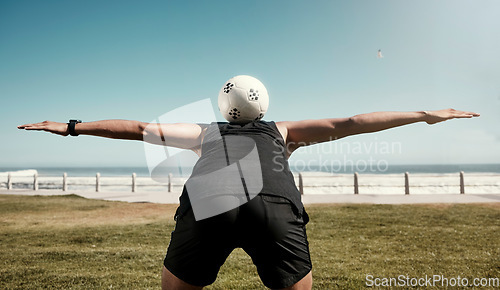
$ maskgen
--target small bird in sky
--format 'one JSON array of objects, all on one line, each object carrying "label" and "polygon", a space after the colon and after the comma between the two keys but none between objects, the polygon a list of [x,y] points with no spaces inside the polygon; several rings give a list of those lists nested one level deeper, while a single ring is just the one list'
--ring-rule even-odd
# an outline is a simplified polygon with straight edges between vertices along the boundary
[{"label": "small bird in sky", "polygon": [[377,53],[377,58],[380,58],[378,59],[383,58],[383,56],[381,50],[379,49]]}]

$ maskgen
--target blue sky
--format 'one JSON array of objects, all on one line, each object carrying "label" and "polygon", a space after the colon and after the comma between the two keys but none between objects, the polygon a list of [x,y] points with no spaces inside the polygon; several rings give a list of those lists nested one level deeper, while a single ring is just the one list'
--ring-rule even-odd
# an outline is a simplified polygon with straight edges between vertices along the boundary
[{"label": "blue sky", "polygon": [[[343,142],[301,149],[291,161],[328,159],[333,160],[384,160],[391,164],[500,163],[500,113],[500,17],[500,1],[166,1],[0,1],[0,133],[0,166],[146,166],[142,142],[103,139],[89,136],[61,137],[42,132],[28,132],[15,129],[17,125],[46,120],[65,122],[72,117],[88,121],[107,119],[130,119],[150,121],[171,110],[208,97],[216,104],[217,93],[226,80],[235,75],[246,74],[259,78],[270,92],[270,107],[265,120],[296,120],[314,118],[345,117],[366,112],[392,110],[405,111],[453,108],[480,112],[482,117],[471,120],[455,120],[432,126],[416,124],[379,133],[346,138]],[[399,149],[390,152],[372,149],[388,145]],[[347,146],[340,152],[331,149],[338,143]],[[352,149],[360,144],[373,145],[358,151]],[[376,59],[377,49],[382,49],[384,59]]]}]

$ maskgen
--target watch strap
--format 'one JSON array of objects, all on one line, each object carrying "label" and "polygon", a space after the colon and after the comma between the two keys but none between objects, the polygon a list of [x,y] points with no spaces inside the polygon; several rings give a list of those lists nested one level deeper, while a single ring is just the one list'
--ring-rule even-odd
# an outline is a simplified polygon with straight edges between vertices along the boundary
[{"label": "watch strap", "polygon": [[73,120],[69,120],[68,127],[69,134],[72,136],[76,136],[80,135],[76,133],[75,130],[75,126],[77,123],[81,123],[83,121],[79,120],[75,120],[71,119]]}]

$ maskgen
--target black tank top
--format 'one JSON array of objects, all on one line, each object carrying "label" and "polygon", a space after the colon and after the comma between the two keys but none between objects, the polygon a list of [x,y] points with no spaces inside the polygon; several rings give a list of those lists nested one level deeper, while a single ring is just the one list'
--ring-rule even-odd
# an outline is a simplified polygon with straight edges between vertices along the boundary
[{"label": "black tank top", "polygon": [[[274,122],[257,121],[242,125],[227,123],[213,123],[207,128],[201,149],[201,156],[195,165],[192,174],[184,186],[180,199],[180,204],[176,216],[181,215],[191,207],[190,196],[199,199],[193,195],[193,181],[200,177],[207,176],[216,172],[220,172],[229,166],[233,165],[234,171],[228,175],[241,177],[241,184],[238,178],[239,187],[243,186],[248,201],[257,194],[264,194],[282,197],[290,201],[298,213],[302,213],[303,209],[300,193],[297,188],[286,157],[286,149],[284,141]],[[210,191],[211,184],[218,184],[218,191],[228,190],[233,185],[225,180],[227,174],[219,174],[214,178],[205,179],[196,187],[196,191]]]}]

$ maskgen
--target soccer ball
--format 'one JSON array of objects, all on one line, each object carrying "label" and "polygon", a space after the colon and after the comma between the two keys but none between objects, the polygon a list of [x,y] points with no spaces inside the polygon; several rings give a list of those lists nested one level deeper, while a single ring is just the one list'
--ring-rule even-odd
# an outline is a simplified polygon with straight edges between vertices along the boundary
[{"label": "soccer ball", "polygon": [[264,85],[257,79],[253,77],[245,75],[240,75],[229,79],[221,89],[218,96],[218,104],[219,110],[225,119],[231,123],[242,124],[261,120],[267,111],[269,104],[269,98],[268,93]]}]

